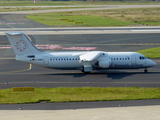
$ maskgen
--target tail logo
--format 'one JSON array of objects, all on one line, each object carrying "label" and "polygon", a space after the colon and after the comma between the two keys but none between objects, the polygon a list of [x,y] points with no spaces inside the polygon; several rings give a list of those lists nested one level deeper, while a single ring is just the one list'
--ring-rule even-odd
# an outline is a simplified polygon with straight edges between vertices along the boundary
[{"label": "tail logo", "polygon": [[28,48],[28,47],[27,43],[23,40],[19,40],[18,42],[17,40],[15,47],[18,49],[16,50],[23,51]]}]

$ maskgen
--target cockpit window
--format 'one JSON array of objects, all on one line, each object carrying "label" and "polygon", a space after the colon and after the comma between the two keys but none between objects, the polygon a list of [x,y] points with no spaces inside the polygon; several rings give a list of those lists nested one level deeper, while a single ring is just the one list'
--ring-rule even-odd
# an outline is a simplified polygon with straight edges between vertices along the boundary
[{"label": "cockpit window", "polygon": [[146,58],[144,56],[140,56],[139,58],[140,60],[144,60]]}]

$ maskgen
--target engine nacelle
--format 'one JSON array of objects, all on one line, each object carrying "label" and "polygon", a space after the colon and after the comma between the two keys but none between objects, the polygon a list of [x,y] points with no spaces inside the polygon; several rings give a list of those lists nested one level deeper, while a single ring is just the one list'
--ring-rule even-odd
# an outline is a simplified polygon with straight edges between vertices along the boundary
[{"label": "engine nacelle", "polygon": [[110,64],[110,61],[100,61],[96,63],[96,65],[102,68],[109,68]]}]

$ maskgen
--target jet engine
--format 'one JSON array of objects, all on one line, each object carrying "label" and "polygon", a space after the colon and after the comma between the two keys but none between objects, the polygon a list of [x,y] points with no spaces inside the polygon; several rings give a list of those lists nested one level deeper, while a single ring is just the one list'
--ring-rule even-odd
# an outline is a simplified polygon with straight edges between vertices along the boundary
[{"label": "jet engine", "polygon": [[110,64],[111,66],[111,61],[109,60],[105,61],[99,61],[96,63],[94,64],[97,66],[103,68],[109,68]]}]

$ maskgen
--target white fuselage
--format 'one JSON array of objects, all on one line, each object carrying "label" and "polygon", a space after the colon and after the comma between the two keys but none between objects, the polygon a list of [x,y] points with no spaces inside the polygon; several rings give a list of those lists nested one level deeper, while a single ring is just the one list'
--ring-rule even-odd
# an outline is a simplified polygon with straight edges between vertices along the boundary
[{"label": "white fuselage", "polygon": [[[141,54],[140,53],[132,52],[105,52],[101,51],[105,54],[96,59],[96,60],[89,62],[91,63],[87,62],[88,65],[88,63],[92,65],[94,69],[130,69],[147,68],[152,66],[156,64],[153,61],[146,58]],[[83,66],[85,63],[84,61],[83,64],[80,60],[79,56],[85,53],[89,53],[87,52],[42,52],[42,54],[29,55],[25,55],[17,56],[16,59],[20,61],[28,62],[34,64],[44,66],[49,68],[58,69],[78,69],[82,70]],[[96,64],[98,60],[99,61],[108,61],[109,65],[108,67],[100,67],[100,65]]]}]

